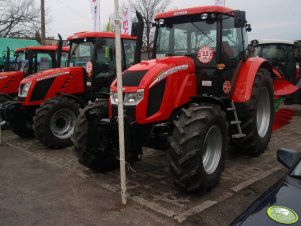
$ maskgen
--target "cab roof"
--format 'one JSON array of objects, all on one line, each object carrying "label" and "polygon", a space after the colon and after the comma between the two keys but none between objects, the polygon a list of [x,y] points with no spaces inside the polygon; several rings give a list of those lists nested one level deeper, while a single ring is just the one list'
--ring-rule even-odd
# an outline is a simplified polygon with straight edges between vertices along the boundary
[{"label": "cab roof", "polygon": [[281,44],[294,45],[294,41],[286,40],[269,39],[256,39],[251,41],[252,42],[258,42],[254,45],[263,44],[261,45],[266,44]]},{"label": "cab roof", "polygon": [[[115,33],[111,32],[78,32],[80,33],[76,33],[71,36],[68,37],[67,40],[81,39],[84,38],[115,38]],[[130,39],[135,40],[136,38],[136,37],[129,35],[121,34],[121,39]]]},{"label": "cab roof", "polygon": [[180,16],[191,15],[205,13],[210,13],[208,12],[217,13],[223,13],[227,14],[232,12],[234,11],[233,9],[221,6],[202,6],[198,7],[188,8],[174,10],[166,12],[160,13],[155,16],[155,20],[168,18]]},{"label": "cab roof", "polygon": [[[16,49],[15,53],[16,52],[24,52],[25,50],[42,51],[57,51],[57,46],[55,45],[50,45],[46,46],[29,46],[21,48]],[[63,47],[62,51],[67,52],[69,51],[69,47]]]}]

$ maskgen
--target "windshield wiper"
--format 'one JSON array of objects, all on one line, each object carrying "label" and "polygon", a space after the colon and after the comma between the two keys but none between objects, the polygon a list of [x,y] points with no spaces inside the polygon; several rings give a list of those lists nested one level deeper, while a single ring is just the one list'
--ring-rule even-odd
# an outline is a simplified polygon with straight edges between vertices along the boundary
[{"label": "windshield wiper", "polygon": [[212,39],[202,30],[193,22],[188,18],[186,18],[188,21],[189,22],[203,34],[209,39],[213,42],[215,41]]}]

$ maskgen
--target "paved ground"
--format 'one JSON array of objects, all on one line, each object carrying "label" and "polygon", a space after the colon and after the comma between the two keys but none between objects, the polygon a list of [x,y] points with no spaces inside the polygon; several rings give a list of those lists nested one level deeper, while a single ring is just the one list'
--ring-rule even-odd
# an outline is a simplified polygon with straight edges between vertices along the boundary
[{"label": "paved ground", "polygon": [[200,194],[188,195],[181,192],[174,186],[170,178],[165,153],[151,149],[145,149],[143,160],[137,163],[127,172],[128,180],[129,205],[124,208],[120,205],[119,186],[119,170],[104,174],[96,174],[81,166],[72,152],[72,147],[61,150],[48,150],[40,144],[35,139],[23,140],[8,131],[3,131],[3,144],[0,148],[0,224],[7,225],[122,225],[171,225],[180,223],[186,225],[228,225],[233,219],[238,214],[263,191],[286,172],[276,160],[275,154],[278,147],[301,149],[299,125],[301,125],[301,108],[295,108],[296,115],[290,124],[276,131],[273,135],[269,147],[262,156],[254,158],[239,155],[229,156],[226,162],[226,167],[218,187],[206,194]]}]

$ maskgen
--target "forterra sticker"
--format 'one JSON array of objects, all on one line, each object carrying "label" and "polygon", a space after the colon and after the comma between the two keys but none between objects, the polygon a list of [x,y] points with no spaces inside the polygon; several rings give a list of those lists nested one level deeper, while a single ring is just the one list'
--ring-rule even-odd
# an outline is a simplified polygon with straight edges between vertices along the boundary
[{"label": "forterra sticker", "polygon": [[229,93],[231,89],[231,85],[230,81],[225,81],[223,84],[223,91],[225,94]]},{"label": "forterra sticker", "polygon": [[86,72],[88,73],[89,77],[91,77],[93,69],[93,65],[91,61],[88,61],[86,64]]},{"label": "forterra sticker", "polygon": [[206,63],[210,63],[214,56],[214,51],[211,47],[207,46],[203,46],[203,48],[202,46],[198,52],[197,56],[200,62],[205,64]]},{"label": "forterra sticker", "polygon": [[289,208],[281,206],[273,206],[267,209],[267,214],[269,217],[271,219],[276,222],[283,224],[290,225],[296,223],[298,220],[298,216],[296,212]]}]

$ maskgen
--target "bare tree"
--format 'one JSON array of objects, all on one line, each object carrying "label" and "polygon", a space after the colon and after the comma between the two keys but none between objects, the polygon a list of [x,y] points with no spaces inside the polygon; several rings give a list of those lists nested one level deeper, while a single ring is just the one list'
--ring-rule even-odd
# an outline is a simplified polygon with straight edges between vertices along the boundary
[{"label": "bare tree", "polygon": [[0,13],[1,11],[0,20],[0,37],[6,38],[19,37],[34,37],[36,33],[40,28],[40,19],[39,14],[40,16],[39,8],[36,7],[34,1],[30,0],[0,0]]},{"label": "bare tree", "polygon": [[144,19],[145,25],[144,34],[144,38],[143,42],[146,47],[149,53],[153,44],[153,39],[154,33],[152,28],[152,24],[154,20],[154,18],[157,13],[165,11],[166,9],[169,5],[171,1],[172,0],[129,0],[129,4],[131,9],[135,11],[137,11],[141,13]]}]

